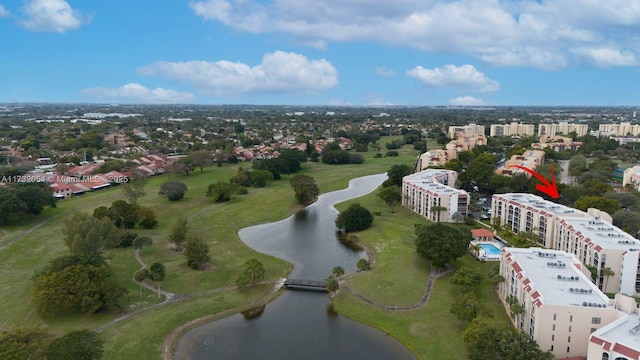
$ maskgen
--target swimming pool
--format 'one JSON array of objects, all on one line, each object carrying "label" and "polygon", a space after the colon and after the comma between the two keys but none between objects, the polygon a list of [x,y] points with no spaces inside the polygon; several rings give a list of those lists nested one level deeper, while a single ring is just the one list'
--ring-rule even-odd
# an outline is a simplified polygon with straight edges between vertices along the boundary
[{"label": "swimming pool", "polygon": [[497,255],[497,256],[501,255],[501,250],[496,246],[490,243],[479,243],[478,245],[482,248],[487,255]]}]

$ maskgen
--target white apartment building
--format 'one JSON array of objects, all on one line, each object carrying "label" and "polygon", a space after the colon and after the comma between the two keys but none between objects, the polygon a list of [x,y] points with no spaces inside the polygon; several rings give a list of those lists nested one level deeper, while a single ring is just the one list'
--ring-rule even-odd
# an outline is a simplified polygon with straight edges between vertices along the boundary
[{"label": "white apartment building", "polygon": [[626,312],[626,315],[604,326],[591,334],[588,346],[587,360],[623,360],[640,359],[640,319],[638,315],[638,310],[636,302],[630,298],[623,299],[619,302],[620,295],[616,295],[616,300],[618,306],[621,310]]},{"label": "white apartment building", "polygon": [[588,351],[590,334],[626,315],[616,309],[616,304],[612,301],[593,284],[589,274],[580,261],[570,254],[560,251],[537,248],[503,248],[500,264],[500,273],[506,280],[500,284],[498,292],[508,314],[512,314],[506,299],[512,295],[523,308],[524,312],[512,318],[515,327],[528,334],[536,341],[542,350],[550,350],[557,359],[569,357],[586,356]]},{"label": "white apartment building", "polygon": [[454,188],[457,177],[457,172],[451,170],[433,169],[429,169],[403,177],[402,186],[402,205],[434,222],[455,222],[452,214],[459,213],[466,218],[468,211],[470,196],[466,191]]},{"label": "white apartment building", "polygon": [[448,137],[451,139],[455,139],[463,135],[472,136],[485,135],[485,125],[477,125],[472,123],[472,124],[460,126],[450,126],[448,129]]},{"label": "white apartment building", "polygon": [[563,121],[556,124],[539,124],[538,129],[538,136],[548,135],[553,136],[559,134],[567,135],[572,132],[576,133],[578,137],[585,136],[588,132],[588,124],[576,124]]},{"label": "white apartment building", "polygon": [[522,136],[520,137],[529,136],[533,136],[535,131],[535,126],[532,124],[524,124],[516,122],[513,122],[509,124],[492,124],[490,127],[490,136]]},{"label": "white apartment building", "polygon": [[511,176],[517,173],[523,173],[530,177],[530,173],[518,168],[513,168],[510,166],[518,165],[526,167],[535,170],[542,164],[544,163],[545,156],[545,152],[541,150],[527,150],[521,155],[514,155],[502,166],[499,167],[494,171],[498,174],[507,176]]},{"label": "white apartment building", "polygon": [[[554,203],[532,194],[508,193],[510,194],[494,194],[492,202],[492,214],[501,224],[506,226],[514,232],[535,232],[539,237],[539,244],[548,248],[569,252],[578,258],[583,264],[595,267],[598,275],[594,283],[606,293],[621,293],[631,295],[640,292],[640,241],[611,224],[611,215],[596,209],[585,212]],[[608,266],[615,274],[605,277],[603,273]]]},{"label": "white apartment building", "polygon": [[635,190],[640,191],[640,166],[633,166],[635,167],[628,168],[624,170],[623,180],[622,184],[624,188],[627,185],[631,185]]}]

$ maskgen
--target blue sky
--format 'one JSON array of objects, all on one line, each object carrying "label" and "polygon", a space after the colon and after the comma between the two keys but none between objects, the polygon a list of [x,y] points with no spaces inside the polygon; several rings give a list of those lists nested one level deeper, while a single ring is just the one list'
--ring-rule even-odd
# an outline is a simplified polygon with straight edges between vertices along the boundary
[{"label": "blue sky", "polygon": [[91,1],[75,0],[0,0],[0,102],[67,102],[334,105],[636,105],[640,104],[640,0],[291,0],[172,0],[168,1],[130,0]]}]

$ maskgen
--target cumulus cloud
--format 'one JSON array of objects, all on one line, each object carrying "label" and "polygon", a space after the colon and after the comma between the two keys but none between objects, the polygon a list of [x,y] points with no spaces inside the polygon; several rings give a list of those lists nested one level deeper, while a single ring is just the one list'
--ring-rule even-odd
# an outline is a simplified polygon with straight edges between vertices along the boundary
[{"label": "cumulus cloud", "polygon": [[364,105],[373,106],[391,106],[395,104],[385,100],[379,96],[375,94],[367,94],[364,98]]},{"label": "cumulus cloud", "polygon": [[10,11],[5,8],[4,6],[0,5],[0,18],[9,16],[10,15]]},{"label": "cumulus cloud", "polygon": [[[637,57],[640,50],[637,34],[640,29],[640,2],[625,0],[596,1],[592,0],[546,0],[542,2],[534,0],[511,1],[489,0],[367,0],[316,0],[312,2],[295,0],[275,0],[268,2],[253,0],[193,0],[188,4],[196,15],[208,21],[215,21],[237,30],[253,33],[287,34],[300,43],[323,49],[329,42],[372,41],[418,49],[430,52],[453,53],[473,56],[493,65],[504,66],[525,66],[551,70],[558,69],[591,59],[598,66],[598,58],[577,58],[567,49],[598,47],[607,42],[612,51],[622,52],[625,48]],[[626,66],[626,60],[612,63]]]},{"label": "cumulus cloud", "polygon": [[623,66],[631,66],[638,65],[638,61],[636,55],[632,52],[628,50],[622,50],[599,47],[594,47],[592,48],[574,48],[569,50],[572,54],[585,61],[600,67]]},{"label": "cumulus cloud", "polygon": [[487,105],[487,103],[479,98],[475,98],[470,96],[460,96],[462,97],[457,97],[449,100],[449,104],[451,105],[458,106],[482,106]]},{"label": "cumulus cloud", "polygon": [[229,97],[249,93],[312,93],[334,87],[338,84],[338,73],[331,63],[325,59],[315,60],[310,60],[305,56],[294,53],[277,51],[264,55],[260,64],[252,67],[244,63],[222,60],[214,62],[202,61],[172,62],[161,61],[140,67],[137,71],[143,75],[161,75],[176,81],[186,82],[203,92],[217,96]]},{"label": "cumulus cloud", "polygon": [[441,89],[452,89],[465,92],[470,92],[489,93],[497,91],[500,87],[497,81],[489,79],[484,73],[478,71],[474,66],[468,64],[459,66],[448,64],[442,67],[431,69],[427,69],[421,66],[418,66],[406,72],[408,76],[418,79],[423,86]]},{"label": "cumulus cloud", "polygon": [[70,4],[64,0],[32,0],[27,2],[23,9],[26,18],[21,23],[24,28],[34,31],[53,32],[63,33],[67,31],[77,29],[82,25],[91,21],[90,17],[79,12],[71,8]]},{"label": "cumulus cloud", "polygon": [[383,67],[376,66],[375,69],[375,71],[376,75],[384,77],[396,76],[396,72],[393,70],[387,69]]},{"label": "cumulus cloud", "polygon": [[173,90],[161,88],[150,89],[138,83],[129,83],[116,88],[107,88],[97,87],[81,90],[80,94],[93,98],[103,100],[112,100],[128,102],[149,103],[186,103],[194,100],[196,96],[187,92],[180,92]]}]

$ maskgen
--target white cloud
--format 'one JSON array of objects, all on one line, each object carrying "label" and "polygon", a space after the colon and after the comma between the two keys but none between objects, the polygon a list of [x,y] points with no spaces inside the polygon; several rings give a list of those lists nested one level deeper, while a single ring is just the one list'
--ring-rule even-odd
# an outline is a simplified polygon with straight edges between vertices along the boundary
[{"label": "white cloud", "polygon": [[600,47],[598,48],[576,48],[568,50],[573,54],[584,61],[600,67],[623,66],[631,66],[638,65],[638,60],[634,53],[628,50],[620,50]]},{"label": "white cloud", "polygon": [[[192,0],[189,5],[196,15],[206,20],[215,21],[237,30],[253,33],[288,34],[299,43],[323,49],[331,42],[372,41],[433,52],[469,55],[498,66],[525,66],[551,70],[562,68],[584,60],[573,55],[568,49],[601,47],[605,42],[612,51],[628,51],[637,58],[640,51],[637,34],[640,30],[640,2],[625,0],[546,0],[541,2],[534,0],[509,1],[493,0],[366,0],[317,0],[311,1],[289,0],[274,0],[267,2],[252,0]],[[618,61],[612,63],[626,65],[628,61]]]},{"label": "white cloud", "polygon": [[5,8],[4,6],[0,5],[0,18],[9,16],[10,15],[10,11]]},{"label": "white cloud", "polygon": [[484,101],[480,99],[469,96],[460,96],[462,97],[457,97],[449,100],[449,104],[451,105],[458,106],[483,106],[488,104]]},{"label": "white cloud", "polygon": [[104,100],[114,100],[127,102],[150,103],[186,103],[194,100],[196,96],[187,92],[180,92],[173,90],[161,88],[149,89],[138,83],[129,83],[117,88],[107,88],[97,87],[81,90],[81,94],[92,98]]},{"label": "white cloud", "polygon": [[375,71],[376,75],[384,77],[396,76],[396,72],[393,70],[387,69],[383,67],[376,66],[375,69]]},{"label": "white cloud", "polygon": [[77,29],[82,25],[91,21],[90,17],[79,12],[79,11],[72,9],[68,2],[64,0],[32,0],[27,2],[23,10],[27,18],[21,22],[22,26],[29,30],[38,31],[63,33],[67,31]]},{"label": "white cloud", "polygon": [[160,75],[165,76],[173,80],[187,82],[201,91],[217,96],[229,97],[241,94],[252,93],[311,93],[331,88],[338,84],[338,73],[331,63],[325,59],[311,60],[301,54],[277,51],[264,55],[260,64],[252,67],[244,63],[222,60],[215,62],[200,61],[172,62],[161,61],[140,67],[137,71],[143,75]]},{"label": "white cloud", "polygon": [[468,64],[457,67],[451,64],[447,64],[440,68],[428,69],[418,66],[406,72],[408,76],[418,79],[424,86],[442,89],[452,89],[465,92],[472,92],[489,93],[497,91],[500,87],[498,82],[490,79],[483,73],[476,70],[474,66]]},{"label": "white cloud", "polygon": [[364,105],[373,106],[391,106],[395,104],[385,100],[379,96],[375,94],[367,94],[364,98]]}]

